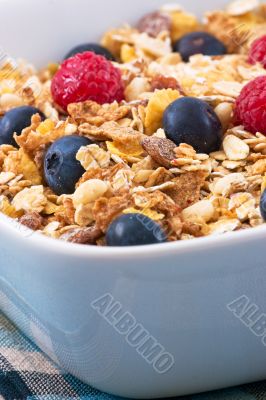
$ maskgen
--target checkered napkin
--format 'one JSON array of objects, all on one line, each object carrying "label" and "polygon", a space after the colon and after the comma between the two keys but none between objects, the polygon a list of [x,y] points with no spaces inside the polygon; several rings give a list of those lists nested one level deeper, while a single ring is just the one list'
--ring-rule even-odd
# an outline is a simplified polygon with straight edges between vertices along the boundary
[{"label": "checkered napkin", "polygon": [[[120,398],[102,393],[81,382],[58,368],[33,344],[13,325],[0,313],[0,400],[66,400],[70,399],[83,400],[122,400]],[[211,393],[186,397],[184,400],[266,400],[266,382],[250,385],[244,387]]]}]

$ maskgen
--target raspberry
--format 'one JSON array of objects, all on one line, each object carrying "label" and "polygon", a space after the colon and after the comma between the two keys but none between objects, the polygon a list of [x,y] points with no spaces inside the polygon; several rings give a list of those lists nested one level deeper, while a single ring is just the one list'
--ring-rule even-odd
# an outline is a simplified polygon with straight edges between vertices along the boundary
[{"label": "raspberry", "polygon": [[52,81],[51,89],[53,98],[56,103],[66,111],[69,104],[89,100],[95,101],[100,104],[109,103],[116,101],[121,102],[124,98],[124,92],[121,74],[119,69],[115,68],[112,63],[102,56],[89,52],[76,54],[76,55],[64,61]]},{"label": "raspberry", "polygon": [[246,85],[245,85],[236,101],[235,115],[235,119],[236,123],[244,125],[245,129],[253,133],[259,132],[266,135],[266,76],[261,76],[251,81]]},{"label": "raspberry", "polygon": [[255,64],[258,62],[262,64],[265,69],[266,67],[266,35],[264,35],[253,42],[250,49],[249,53],[248,62],[251,64]]}]

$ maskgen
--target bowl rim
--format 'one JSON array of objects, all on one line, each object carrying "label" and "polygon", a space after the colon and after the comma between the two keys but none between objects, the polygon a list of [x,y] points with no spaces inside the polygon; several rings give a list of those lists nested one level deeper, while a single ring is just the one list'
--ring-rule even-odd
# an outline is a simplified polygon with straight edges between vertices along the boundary
[{"label": "bowl rim", "polygon": [[265,239],[266,235],[266,223],[260,226],[218,235],[207,236],[190,240],[177,241],[159,244],[136,246],[114,247],[101,246],[70,243],[62,240],[49,237],[39,232],[34,232],[27,228],[23,227],[23,232],[29,234],[24,236],[20,230],[21,225],[18,221],[7,216],[0,212],[0,231],[8,231],[18,240],[26,240],[35,247],[43,248],[47,248],[47,251],[57,253],[63,254],[64,256],[91,257],[95,259],[121,258],[134,257],[139,257],[151,259],[155,256],[164,256],[190,253],[198,251],[208,251],[215,248],[219,249],[232,245],[237,245],[254,241]]}]

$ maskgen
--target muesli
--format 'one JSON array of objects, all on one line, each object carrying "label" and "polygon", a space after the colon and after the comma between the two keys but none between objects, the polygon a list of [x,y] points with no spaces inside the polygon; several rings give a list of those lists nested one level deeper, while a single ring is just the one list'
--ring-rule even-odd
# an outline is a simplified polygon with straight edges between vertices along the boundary
[{"label": "muesli", "polygon": [[143,17],[133,26],[125,25],[111,29],[105,33],[100,44],[82,44],[71,50],[59,64],[53,63],[39,71],[24,61],[4,60],[0,72],[0,211],[31,229],[52,237],[75,243],[114,246],[139,245],[191,239],[211,235],[216,235],[262,225],[266,218],[266,4],[260,4],[255,0],[238,0],[221,10],[206,13],[202,21],[176,5],[167,5]]}]

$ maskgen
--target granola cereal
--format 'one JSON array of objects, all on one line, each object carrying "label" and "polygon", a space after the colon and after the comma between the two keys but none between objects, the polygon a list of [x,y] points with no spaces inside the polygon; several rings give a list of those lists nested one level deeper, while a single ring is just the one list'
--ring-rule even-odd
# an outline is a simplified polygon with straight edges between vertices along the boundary
[{"label": "granola cereal", "polygon": [[[126,25],[108,30],[103,36],[101,56],[92,52],[77,53],[61,64],[49,64],[40,71],[23,61],[6,60],[0,66],[0,211],[32,230],[54,238],[77,244],[94,245],[114,245],[156,243],[171,241],[187,240],[257,227],[265,222],[266,158],[266,120],[255,97],[266,94],[266,66],[251,54],[254,40],[260,38],[266,49],[266,5],[256,0],[236,0],[219,10],[206,12],[202,20],[176,5],[170,4],[141,17],[133,26]],[[253,100],[244,105],[250,114],[250,121],[258,119],[261,111],[260,129],[250,129],[236,111],[248,84],[254,85],[254,110],[250,108]],[[56,190],[56,181],[69,180],[73,183],[74,192],[67,189],[63,193]],[[79,136],[87,139],[85,145],[77,147],[70,145]],[[22,110],[31,111],[30,118],[22,123]],[[188,44],[185,53],[179,46],[184,37]],[[58,146],[54,153],[47,156],[52,143]],[[69,136],[69,148],[60,141]]]}]

